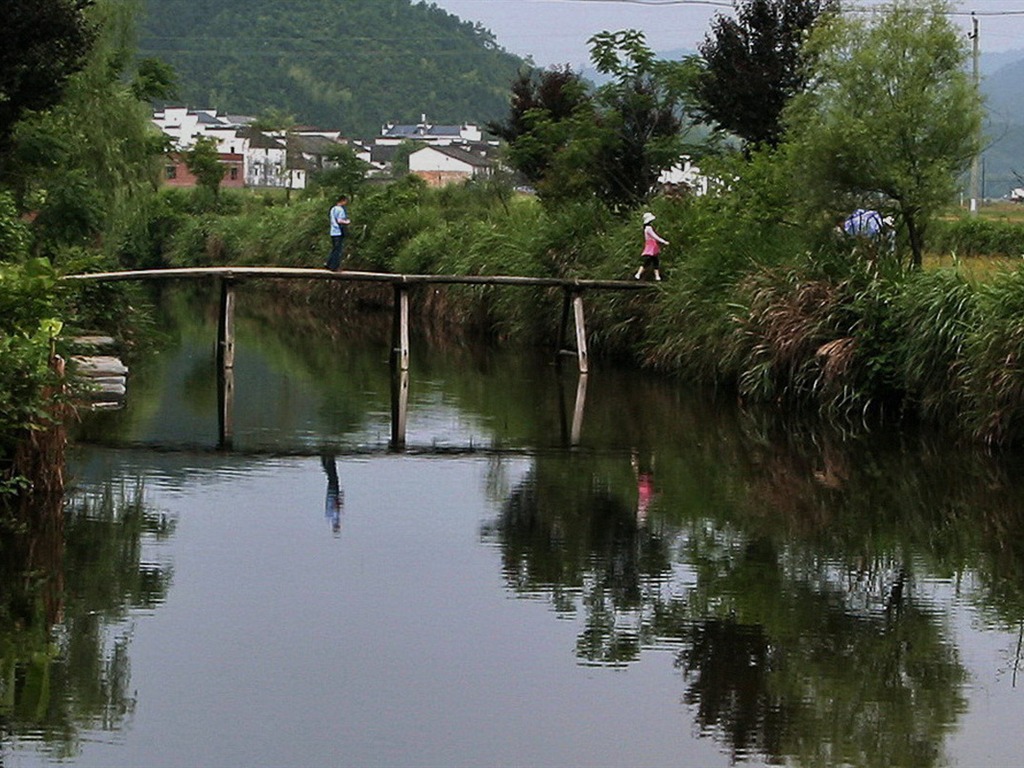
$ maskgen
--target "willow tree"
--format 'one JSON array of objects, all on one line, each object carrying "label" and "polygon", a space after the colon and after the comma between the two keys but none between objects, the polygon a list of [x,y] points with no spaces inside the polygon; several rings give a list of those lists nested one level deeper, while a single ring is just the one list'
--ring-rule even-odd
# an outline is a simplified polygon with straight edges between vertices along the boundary
[{"label": "willow tree", "polygon": [[980,95],[965,71],[966,41],[949,20],[950,5],[938,0],[899,0],[868,15],[832,17],[815,29],[806,49],[815,64],[808,88],[792,100],[784,115],[788,125],[787,141],[801,189],[818,209],[837,211],[844,207],[868,204],[894,213],[905,228],[914,267],[920,267],[929,218],[954,199],[959,179],[978,150],[982,112]]},{"label": "willow tree", "polygon": [[171,93],[173,74],[161,63],[135,60],[134,23],[142,8],[140,0],[94,0],[87,9],[87,17],[97,34],[80,70],[68,78],[61,101],[47,110],[29,115],[17,124],[13,137],[9,178],[22,207],[38,213],[33,227],[36,252],[55,259],[66,246],[89,246],[101,242],[111,251],[122,250],[145,226],[146,208],[154,199],[165,140],[152,126],[149,98],[165,98]]}]

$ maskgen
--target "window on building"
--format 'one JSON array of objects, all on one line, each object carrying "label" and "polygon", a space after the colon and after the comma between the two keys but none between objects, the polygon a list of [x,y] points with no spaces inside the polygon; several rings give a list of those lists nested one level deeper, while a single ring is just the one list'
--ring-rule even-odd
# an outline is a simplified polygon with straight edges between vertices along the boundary
[{"label": "window on building", "polygon": [[231,167],[229,172],[229,176],[230,180],[234,181],[238,179],[238,167]]},{"label": "window on building", "polygon": [[176,179],[177,175],[177,170],[176,166],[168,165],[165,170],[165,175],[166,179],[171,180]]}]

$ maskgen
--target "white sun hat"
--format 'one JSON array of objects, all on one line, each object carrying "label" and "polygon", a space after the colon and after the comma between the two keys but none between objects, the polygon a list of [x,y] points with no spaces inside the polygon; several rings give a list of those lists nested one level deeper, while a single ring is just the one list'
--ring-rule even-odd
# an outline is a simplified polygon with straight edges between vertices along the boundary
[{"label": "white sun hat", "polygon": [[647,224],[655,219],[655,215],[650,212],[645,212],[643,215],[643,223]]}]

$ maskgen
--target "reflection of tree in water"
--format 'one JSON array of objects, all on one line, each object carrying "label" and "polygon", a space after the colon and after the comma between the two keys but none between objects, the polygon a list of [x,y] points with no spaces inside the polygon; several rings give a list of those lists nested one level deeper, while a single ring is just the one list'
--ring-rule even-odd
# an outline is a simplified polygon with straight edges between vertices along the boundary
[{"label": "reflection of tree in water", "polygon": [[749,464],[747,497],[740,512],[744,529],[751,535],[800,540],[804,546],[831,553],[849,563],[849,569],[871,580],[873,563],[893,552],[932,574],[977,585],[968,595],[988,621],[1015,632],[1024,618],[1024,495],[1019,454],[993,454],[954,444],[942,434],[912,438],[895,431],[868,439],[809,433],[788,423],[766,422],[751,425],[753,449],[745,457]]},{"label": "reflection of tree in water", "polygon": [[[13,612],[14,602],[6,592],[0,616],[0,710],[5,738],[29,735],[42,741],[58,758],[75,755],[79,728],[116,729],[133,709],[128,650],[131,629],[123,625],[130,609],[153,607],[164,601],[171,577],[169,567],[144,560],[143,544],[172,535],[174,522],[144,506],[142,486],[129,489],[108,486],[98,493],[73,496],[63,515],[63,546],[57,550],[60,556],[44,570],[22,572],[23,583],[29,585],[28,599],[44,594],[48,584],[63,583],[65,588],[51,613],[39,599],[30,618]],[[26,552],[49,544],[34,536],[19,542]],[[4,553],[9,554],[11,540],[4,540]]]},{"label": "reflection of tree in water", "polygon": [[570,467],[567,471],[536,469],[508,495],[497,520],[485,528],[484,534],[501,542],[504,576],[515,591],[526,594],[548,593],[557,611],[571,614],[582,608],[585,612],[585,627],[576,644],[578,656],[589,663],[622,663],[635,659],[649,635],[648,620],[652,595],[659,590],[670,562],[665,542],[650,530],[638,528],[634,513],[635,503],[628,502],[589,476]]},{"label": "reflection of tree in water", "polygon": [[0,765],[3,757],[2,748],[24,715],[35,712],[48,682],[49,629],[58,619],[61,608],[62,579],[60,566],[63,556],[63,486],[59,483],[60,488],[45,488],[39,494],[36,487],[17,498],[10,497],[0,500]]},{"label": "reflection of tree in water", "polygon": [[686,703],[696,707],[696,719],[702,733],[714,735],[730,745],[734,757],[758,753],[774,757],[781,757],[780,736],[786,729],[791,716],[789,704],[770,695],[768,679],[772,646],[762,627],[738,625],[732,618],[710,619],[684,626],[680,635],[686,646],[676,662],[690,683],[685,696]]},{"label": "reflection of tree in water", "polygon": [[[759,755],[769,760],[829,765],[932,765],[942,761],[942,740],[964,708],[962,689],[965,673],[935,611],[914,593],[916,554],[902,546],[892,500],[884,511],[837,506],[836,487],[807,473],[805,495],[788,506],[780,505],[754,472],[741,478],[750,493],[713,516],[698,511],[689,518],[673,511],[686,501],[665,487],[645,527],[635,521],[635,478],[577,459],[540,457],[528,477],[507,495],[498,519],[484,531],[500,543],[506,580],[519,594],[547,596],[560,612],[583,611],[584,625],[575,650],[584,663],[625,664],[637,659],[643,648],[674,646],[687,689],[682,700],[691,707],[700,732],[725,744],[736,761]],[[775,459],[755,465],[776,479],[793,476]],[[857,501],[879,502],[876,492],[864,492]],[[892,488],[892,480],[881,474],[877,482]]]},{"label": "reflection of tree in water", "polygon": [[941,743],[965,706],[961,690],[966,674],[933,611],[911,599],[907,574],[895,563],[887,564],[892,578],[878,604],[853,610],[842,584],[820,578],[820,572],[836,564],[795,557],[762,539],[735,543],[702,564],[699,584],[670,606],[662,606],[656,630],[660,636],[677,639],[683,646],[676,660],[688,685],[684,699],[693,708],[700,731],[729,745],[734,760],[757,754],[775,760],[797,758],[801,764],[898,765],[931,765],[941,762]]}]

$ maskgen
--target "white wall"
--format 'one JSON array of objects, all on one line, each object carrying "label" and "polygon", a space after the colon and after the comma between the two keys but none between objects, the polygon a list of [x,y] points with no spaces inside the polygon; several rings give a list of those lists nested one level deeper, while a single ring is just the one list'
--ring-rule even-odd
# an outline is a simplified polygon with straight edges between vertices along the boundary
[{"label": "white wall", "polygon": [[474,166],[429,148],[424,148],[409,155],[409,172],[455,172],[469,174],[473,174]]}]

